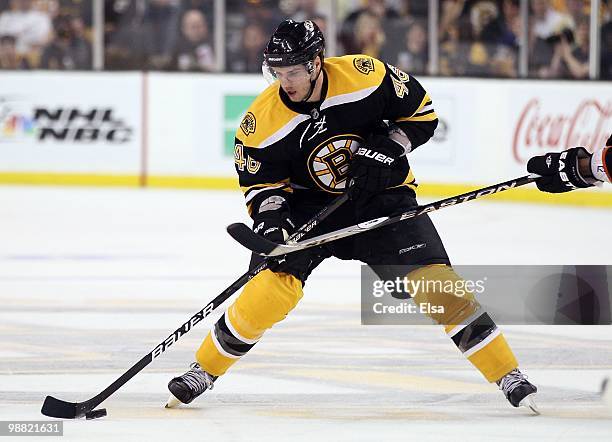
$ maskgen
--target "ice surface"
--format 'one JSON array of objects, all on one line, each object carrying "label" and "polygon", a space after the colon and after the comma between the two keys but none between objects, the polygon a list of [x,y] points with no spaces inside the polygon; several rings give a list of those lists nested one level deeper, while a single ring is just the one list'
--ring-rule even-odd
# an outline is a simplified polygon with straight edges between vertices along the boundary
[{"label": "ice surface", "polygon": [[[264,339],[202,398],[182,409],[164,410],[167,380],[185,369],[217,313],[198,326],[105,402],[107,418],[66,422],[64,440],[148,440],[264,441],[510,440],[535,441],[612,440],[612,420],[598,398],[601,380],[612,372],[612,329],[607,326],[509,326],[503,328],[525,371],[540,388],[538,400],[542,416],[511,408],[496,387],[486,383],[461,355],[438,327],[418,326],[407,327],[361,326],[359,312],[359,264],[331,260],[311,275],[302,301],[286,320],[267,333]],[[246,270],[249,254],[224,233],[227,223],[247,220],[241,195],[233,192],[15,187],[0,188],[0,420],[47,419],[38,411],[47,393],[68,401],[84,400],[98,393]],[[455,264],[612,264],[612,237],[608,234],[612,210],[544,207],[482,201],[445,209],[431,215]]]}]

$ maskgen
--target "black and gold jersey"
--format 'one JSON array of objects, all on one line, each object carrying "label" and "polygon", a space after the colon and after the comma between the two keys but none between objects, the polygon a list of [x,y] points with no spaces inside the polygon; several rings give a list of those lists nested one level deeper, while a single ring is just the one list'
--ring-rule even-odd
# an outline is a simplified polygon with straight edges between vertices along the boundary
[{"label": "black and gold jersey", "polygon": [[[419,82],[413,77],[392,66],[365,55],[351,55],[325,59],[323,74],[324,78],[321,102],[293,103],[276,82],[260,94],[249,108],[236,133],[234,157],[240,183],[250,214],[267,197],[301,189],[331,195],[344,192],[348,182],[348,170],[352,155],[369,135],[380,128],[384,120],[400,128],[407,137],[413,149],[429,140],[437,125],[437,118],[430,98]],[[416,187],[415,178],[408,166],[406,176],[401,186]]]}]

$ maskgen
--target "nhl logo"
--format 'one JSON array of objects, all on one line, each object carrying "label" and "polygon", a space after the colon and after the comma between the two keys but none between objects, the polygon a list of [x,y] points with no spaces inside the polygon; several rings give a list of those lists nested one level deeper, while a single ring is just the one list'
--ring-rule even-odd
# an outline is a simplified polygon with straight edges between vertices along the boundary
[{"label": "nhl logo", "polygon": [[373,59],[360,57],[361,58],[355,58],[353,61],[354,67],[360,72],[365,75],[367,75],[371,72],[375,71],[374,63]]},{"label": "nhl logo", "polygon": [[250,133],[251,134],[255,133],[256,129],[256,119],[254,115],[250,112],[248,112],[245,116],[240,124],[240,128],[247,137]]}]

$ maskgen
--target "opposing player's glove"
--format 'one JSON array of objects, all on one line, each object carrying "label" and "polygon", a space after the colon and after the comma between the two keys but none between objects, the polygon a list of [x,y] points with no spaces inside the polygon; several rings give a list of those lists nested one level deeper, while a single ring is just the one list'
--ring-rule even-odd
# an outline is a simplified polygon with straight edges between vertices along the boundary
[{"label": "opposing player's glove", "polygon": [[406,158],[401,156],[405,153],[404,148],[398,143],[382,135],[372,135],[353,155],[350,166],[349,173],[352,179],[352,183],[348,191],[350,200],[366,199],[374,194],[382,191],[389,187],[401,184],[405,178],[408,168]]},{"label": "opposing player's glove", "polygon": [[549,153],[545,155],[532,157],[528,162],[527,167],[528,172],[537,174],[543,176],[535,181],[539,190],[550,193],[562,193],[571,191],[580,188],[586,188],[594,186],[587,179],[580,174],[578,160],[581,158],[590,158],[591,154],[583,147],[574,147],[559,153]]},{"label": "opposing player's glove", "polygon": [[[612,164],[612,147],[606,147],[598,149],[594,154],[589,153],[584,147],[574,147],[559,153],[550,153],[540,156],[536,156],[530,159],[527,165],[528,172],[543,176],[535,181],[538,189],[545,192],[554,193],[562,193],[581,188],[591,187],[600,182],[612,182],[611,172]],[[590,167],[581,170],[578,162],[583,159],[587,159]],[[612,136],[607,140],[607,145],[612,146]]]}]

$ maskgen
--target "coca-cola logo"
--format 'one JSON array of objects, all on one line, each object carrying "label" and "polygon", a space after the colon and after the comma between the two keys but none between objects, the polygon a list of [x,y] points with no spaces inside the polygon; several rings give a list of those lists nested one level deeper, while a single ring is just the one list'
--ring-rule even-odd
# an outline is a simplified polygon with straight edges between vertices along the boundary
[{"label": "coca-cola logo", "polygon": [[533,98],[526,104],[521,112],[515,127],[512,146],[514,159],[521,164],[526,164],[531,157],[553,151],[560,151],[571,147],[582,146],[592,149],[604,145],[612,129],[612,102],[608,101],[604,103],[596,99],[586,99],[582,101],[575,107],[549,109],[545,107],[539,98]]}]

